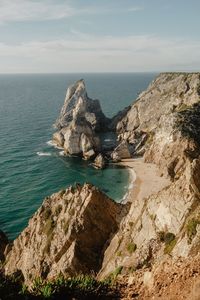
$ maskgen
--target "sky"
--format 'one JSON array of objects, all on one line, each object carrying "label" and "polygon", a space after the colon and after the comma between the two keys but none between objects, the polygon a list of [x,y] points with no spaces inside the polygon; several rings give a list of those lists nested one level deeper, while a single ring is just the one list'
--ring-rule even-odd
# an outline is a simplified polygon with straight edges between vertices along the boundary
[{"label": "sky", "polygon": [[200,71],[200,0],[194,0],[95,0],[0,0],[0,73],[65,73],[88,72],[150,72],[173,71]]}]

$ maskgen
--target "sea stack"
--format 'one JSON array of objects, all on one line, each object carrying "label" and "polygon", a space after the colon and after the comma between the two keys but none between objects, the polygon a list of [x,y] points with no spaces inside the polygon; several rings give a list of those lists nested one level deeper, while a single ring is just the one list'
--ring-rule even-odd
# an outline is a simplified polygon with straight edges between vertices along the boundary
[{"label": "sea stack", "polygon": [[84,80],[78,80],[74,85],[70,86],[67,90],[65,101],[55,125],[59,130],[59,131],[54,134],[53,137],[54,142],[59,146],[63,147],[66,154],[73,155],[77,155],[81,156],[86,159],[89,159],[95,156],[101,149],[101,145],[100,140],[98,136],[98,132],[103,131],[107,129],[108,120],[102,112],[100,104],[98,100],[93,100],[88,97],[85,85]]}]

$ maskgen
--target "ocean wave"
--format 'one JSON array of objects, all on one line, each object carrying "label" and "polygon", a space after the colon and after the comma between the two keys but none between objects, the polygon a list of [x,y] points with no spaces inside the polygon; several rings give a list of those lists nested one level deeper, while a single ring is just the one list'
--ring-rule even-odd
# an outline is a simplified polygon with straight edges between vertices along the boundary
[{"label": "ocean wave", "polygon": [[65,148],[59,146],[54,142],[52,141],[54,140],[50,140],[45,143],[48,145],[54,147],[57,149],[61,150]]},{"label": "ocean wave", "polygon": [[65,156],[65,155],[64,151],[60,151],[59,154],[61,156]]},{"label": "ocean wave", "polygon": [[111,139],[107,139],[109,138],[103,140],[106,142],[109,142],[113,140]]},{"label": "ocean wave", "polygon": [[49,152],[37,152],[37,155],[40,156],[51,156],[51,153]]}]

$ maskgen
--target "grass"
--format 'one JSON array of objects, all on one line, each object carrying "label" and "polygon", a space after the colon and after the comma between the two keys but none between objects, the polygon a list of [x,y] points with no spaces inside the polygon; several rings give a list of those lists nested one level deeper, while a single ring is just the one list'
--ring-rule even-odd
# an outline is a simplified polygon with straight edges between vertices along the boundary
[{"label": "grass", "polygon": [[21,281],[13,277],[6,277],[1,272],[0,277],[0,290],[1,300],[21,300],[44,299],[57,299],[61,300],[68,299],[113,299],[113,295],[117,292],[108,283],[101,281],[97,281],[93,276],[87,275],[83,276],[83,275],[78,276],[69,278],[64,278],[63,276],[59,276],[55,279],[51,281],[45,281],[40,278],[36,278],[32,283],[31,290]]},{"label": "grass", "polygon": [[120,275],[123,269],[123,266],[118,266],[113,272],[109,274],[109,275],[105,280],[104,282],[107,284],[111,285],[112,284],[116,281],[118,275]]}]

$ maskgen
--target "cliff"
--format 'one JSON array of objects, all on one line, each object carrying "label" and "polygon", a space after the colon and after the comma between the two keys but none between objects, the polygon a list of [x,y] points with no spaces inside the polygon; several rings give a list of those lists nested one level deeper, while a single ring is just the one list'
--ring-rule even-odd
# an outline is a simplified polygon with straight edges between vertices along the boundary
[{"label": "cliff", "polygon": [[54,278],[60,274],[65,276],[70,275],[70,276],[82,273],[86,274],[99,271],[103,257],[103,252],[107,243],[117,229],[120,219],[121,205],[114,202],[92,185],[86,184],[82,186],[77,185],[76,188],[71,187],[64,191],[54,194],[46,199],[38,210],[31,219],[27,227],[14,242],[11,250],[6,258],[5,271],[7,276],[20,270],[24,277],[26,282],[31,282],[35,277],[48,278]]},{"label": "cliff", "polygon": [[[153,185],[153,177],[149,176],[149,183],[153,187],[146,193],[141,191],[142,186],[137,177],[134,187],[140,189],[138,193],[130,194],[126,204],[117,204],[97,189],[87,184],[82,187],[70,188],[65,191],[55,194],[45,200],[42,206],[30,221],[28,226],[14,242],[13,246],[6,258],[5,270],[8,275],[20,269],[27,282],[38,275],[44,278],[51,278],[62,272],[64,276],[94,271],[99,279],[121,277],[126,287],[130,286],[130,292],[140,299],[152,299],[152,294],[167,300],[170,294],[163,286],[172,288],[177,299],[175,279],[178,287],[184,287],[183,277],[188,288],[182,299],[191,298],[191,289],[196,280],[200,280],[200,275],[197,269],[200,245],[200,73],[165,73],[158,76],[133,104],[111,120],[109,125],[117,130],[119,144],[110,156],[119,161],[123,157],[143,156],[140,160],[135,161],[147,176],[148,170],[153,168],[157,177]],[[82,111],[81,105],[86,97],[85,87],[82,81],[68,91],[66,104],[57,123],[60,128],[59,135],[66,150],[69,149],[67,145],[68,130],[75,120],[74,116],[78,110]],[[83,122],[90,128],[92,135],[102,128],[97,117],[93,124],[90,118],[83,117]],[[71,100],[74,104],[72,111],[69,109]],[[132,299],[130,295],[125,294],[124,299]],[[183,271],[187,265],[189,269],[188,274]],[[95,147],[87,147],[87,152]]]},{"label": "cliff", "polygon": [[143,92],[129,110],[126,116],[117,124],[118,136],[123,144],[125,140],[132,148],[135,155],[143,153],[145,164],[150,163],[156,164],[161,175],[170,178],[169,184],[148,196],[141,199],[137,197],[129,199],[131,205],[129,213],[122,221],[119,229],[106,251],[103,267],[100,273],[100,278],[107,275],[114,267],[123,266],[125,273],[131,268],[136,269],[148,265],[153,265],[156,261],[165,260],[169,255],[175,258],[181,256],[186,257],[198,254],[199,248],[200,185],[199,132],[200,108],[200,97],[199,93],[200,79],[200,74],[184,74],[169,73],[158,76],[145,92]]}]

